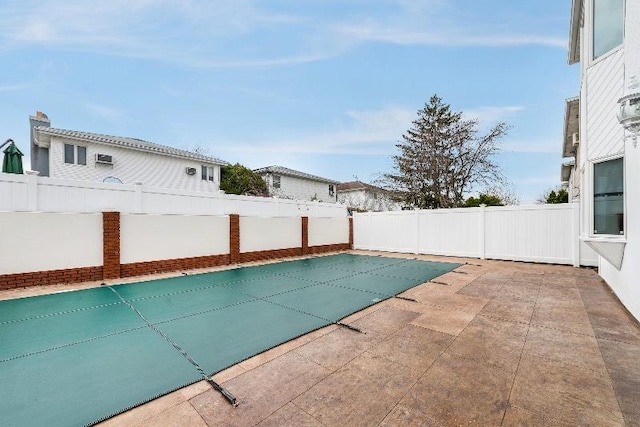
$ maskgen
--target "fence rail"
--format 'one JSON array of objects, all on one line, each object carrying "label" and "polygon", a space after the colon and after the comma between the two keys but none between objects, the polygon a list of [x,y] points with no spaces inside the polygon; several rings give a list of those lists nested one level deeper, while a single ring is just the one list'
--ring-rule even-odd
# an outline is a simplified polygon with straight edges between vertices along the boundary
[{"label": "fence rail", "polygon": [[421,210],[354,214],[354,248],[358,249],[480,258],[592,266],[598,266],[598,258],[594,251],[579,240],[579,204],[570,204],[493,207],[429,210]]},{"label": "fence rail", "polygon": [[238,214],[242,216],[347,217],[347,208],[341,204],[259,197],[229,195],[221,193],[191,191],[152,187],[141,184],[116,184],[60,179],[30,175],[21,175],[0,173],[0,211],[13,212],[71,212],[86,213],[106,211],[116,211],[125,213],[172,214],[195,215],[219,215]]}]

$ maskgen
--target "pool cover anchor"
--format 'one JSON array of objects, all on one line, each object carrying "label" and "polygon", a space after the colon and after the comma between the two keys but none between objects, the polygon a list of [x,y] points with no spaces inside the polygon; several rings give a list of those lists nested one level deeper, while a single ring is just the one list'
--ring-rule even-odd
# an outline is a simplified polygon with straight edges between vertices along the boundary
[{"label": "pool cover anchor", "polygon": [[212,379],[212,377],[205,377],[206,382],[210,384],[212,388],[219,392],[228,402],[232,404],[233,407],[237,407],[239,403],[235,397],[227,390]]},{"label": "pool cover anchor", "polygon": [[335,322],[335,325],[343,327],[359,333],[365,334],[367,333],[358,328],[344,323],[339,322]]},{"label": "pool cover anchor", "polygon": [[398,299],[409,301],[413,302],[418,303],[419,301],[413,298],[405,297],[397,295],[393,296]]},{"label": "pool cover anchor", "polygon": [[433,283],[447,286],[450,286],[450,284],[444,282],[432,280],[429,282]]},{"label": "pool cover anchor", "polygon": [[465,275],[469,274],[469,273],[461,271],[457,271],[453,270],[450,272],[460,274],[465,274]]}]

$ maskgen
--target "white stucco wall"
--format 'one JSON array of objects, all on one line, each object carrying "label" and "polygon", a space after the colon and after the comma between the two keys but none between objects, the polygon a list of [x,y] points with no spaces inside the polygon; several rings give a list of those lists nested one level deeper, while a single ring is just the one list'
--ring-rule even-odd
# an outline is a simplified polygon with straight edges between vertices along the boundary
[{"label": "white stucco wall", "polygon": [[6,274],[32,272],[97,266],[101,266],[103,262],[102,214],[80,214],[17,212],[0,212],[0,230],[2,230],[2,239],[0,239],[0,274]]},{"label": "white stucco wall", "polygon": [[225,254],[229,253],[229,216],[162,215],[131,214],[121,214],[121,264],[129,263]]},{"label": "white stucco wall", "polygon": [[309,218],[308,223],[308,245],[313,246],[348,243],[349,241],[349,218]]},{"label": "white stucco wall", "polygon": [[[203,191],[218,191],[220,179],[220,168],[216,165],[207,165],[214,167],[215,182],[201,180],[201,166],[204,164],[197,161],[121,148],[109,145],[97,144],[93,142],[81,142],[52,136],[49,153],[50,171],[50,177],[97,182],[102,182],[105,177],[113,176],[119,178],[125,185],[140,182],[148,186],[186,190]],[[64,163],[64,143],[87,147],[87,165],[68,164]],[[95,154],[104,154],[113,156],[113,165],[100,164],[95,162]],[[186,167],[196,168],[196,175],[186,175]]]},{"label": "white stucco wall", "polygon": [[293,248],[302,246],[302,227],[300,218],[290,217],[240,217],[240,252],[249,252]]}]

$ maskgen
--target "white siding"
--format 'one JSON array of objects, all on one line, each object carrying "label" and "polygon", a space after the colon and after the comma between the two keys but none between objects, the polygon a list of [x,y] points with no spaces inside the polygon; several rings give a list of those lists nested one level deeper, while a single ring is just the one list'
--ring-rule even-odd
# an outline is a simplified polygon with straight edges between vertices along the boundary
[{"label": "white siding", "polygon": [[349,242],[349,219],[345,217],[346,218],[309,218],[308,225],[308,246],[314,246],[347,243]]},{"label": "white siding", "polygon": [[[336,202],[336,195],[335,195],[337,184],[332,184],[301,178],[284,175],[280,175],[280,189],[273,188],[272,175],[279,175],[276,173],[269,175],[262,175],[269,187],[270,194],[277,197],[290,198],[296,200],[307,201],[316,200],[320,202]],[[334,191],[333,197],[329,193],[329,185],[333,185]]]},{"label": "white siding", "polygon": [[[52,135],[49,154],[50,158],[50,178],[56,178],[102,182],[104,178],[111,176],[116,177],[126,184],[132,184],[139,182],[153,187],[168,188],[197,191],[218,191],[219,185],[219,165],[207,165],[215,168],[215,182],[201,180],[201,163],[197,161],[123,148],[107,145],[69,140]],[[87,165],[68,164],[64,163],[64,143],[87,147]],[[102,154],[111,155],[113,159],[113,165],[100,164],[95,162],[95,154]],[[186,171],[187,166],[196,168],[196,175],[187,175]]]},{"label": "white siding", "polygon": [[121,219],[121,263],[128,263],[216,255],[229,253],[229,216],[194,216],[172,215],[140,215],[122,214]]},{"label": "white siding", "polygon": [[102,214],[72,214],[50,213],[0,212],[0,230],[2,230],[2,239],[0,239],[0,274],[6,274],[32,272],[84,267],[101,266],[103,261],[102,254],[103,247],[102,234]]},{"label": "white siding", "polygon": [[615,116],[618,108],[617,100],[624,95],[624,54],[622,50],[618,50],[594,64],[587,69],[584,83],[587,87],[586,92],[585,109],[583,113],[586,119],[586,131],[582,135],[582,143],[586,143],[588,160],[592,160],[620,153],[624,150],[623,136],[625,132]]},{"label": "white siding", "polygon": [[259,251],[302,247],[302,227],[300,218],[288,218],[284,217],[278,218],[256,217],[240,217],[240,253]]}]

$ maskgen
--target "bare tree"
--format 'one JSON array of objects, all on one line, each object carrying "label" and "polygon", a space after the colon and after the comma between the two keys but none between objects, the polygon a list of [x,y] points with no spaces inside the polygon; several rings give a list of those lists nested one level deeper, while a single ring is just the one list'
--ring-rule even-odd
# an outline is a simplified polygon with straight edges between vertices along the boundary
[{"label": "bare tree", "polygon": [[439,96],[433,95],[423,109],[418,111],[418,118],[413,121],[413,127],[402,134],[403,140],[396,145],[400,153],[393,158],[395,172],[383,175],[382,182],[388,190],[392,191],[396,199],[407,207],[430,208],[440,208],[461,206],[464,202],[464,197],[475,185],[494,186],[507,182],[494,158],[500,151],[498,141],[506,134],[508,127],[506,123],[500,122],[483,135],[478,132],[478,120],[463,120],[461,112],[453,112],[448,104],[444,104]]}]

